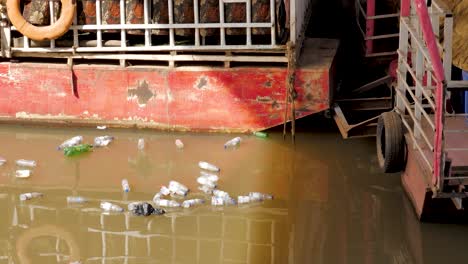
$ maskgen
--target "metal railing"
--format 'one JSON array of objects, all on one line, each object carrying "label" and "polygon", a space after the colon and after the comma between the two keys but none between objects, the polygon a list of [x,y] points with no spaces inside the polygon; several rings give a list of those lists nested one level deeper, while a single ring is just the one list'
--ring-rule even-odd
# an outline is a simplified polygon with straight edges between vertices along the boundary
[{"label": "metal railing", "polygon": [[[402,116],[407,116],[402,121],[408,132],[413,146],[417,149],[432,175],[432,179],[427,179],[436,194],[443,189],[443,182],[445,158],[444,149],[444,124],[446,79],[441,57],[439,53],[441,46],[438,40],[439,17],[444,17],[446,25],[452,25],[451,17],[446,15],[436,3],[428,10],[424,0],[401,0],[400,39],[398,52],[399,60],[397,72],[398,80],[396,91],[397,92],[396,109]],[[443,47],[444,51],[444,63],[447,68],[447,60],[451,61],[451,43],[446,41]],[[444,31],[445,38],[451,39],[451,26]]]},{"label": "metal railing", "polygon": [[[390,22],[389,18],[390,19],[395,19],[399,17],[399,13],[384,14],[376,15],[376,3],[382,1],[370,0],[355,0],[356,19],[358,28],[365,42],[365,57],[373,57],[395,55],[396,51],[395,50],[376,52],[374,48],[374,42],[377,40],[386,40],[395,39],[399,37],[398,28],[396,24],[394,33],[376,35],[376,22],[383,21]],[[363,21],[360,19],[363,18]]]}]

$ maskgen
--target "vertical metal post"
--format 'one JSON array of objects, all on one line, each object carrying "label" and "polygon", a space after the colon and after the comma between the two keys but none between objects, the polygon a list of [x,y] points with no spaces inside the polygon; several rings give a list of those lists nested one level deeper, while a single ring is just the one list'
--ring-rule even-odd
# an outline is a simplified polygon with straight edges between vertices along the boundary
[{"label": "vertical metal post", "polygon": [[[199,25],[199,2],[198,0],[194,0],[193,2],[194,8],[194,21],[195,25]],[[197,26],[195,29],[195,46],[200,46],[200,30]]]},{"label": "vertical metal post", "polygon": [[75,27],[78,25],[77,16],[77,12],[75,9],[75,12],[73,20],[73,44],[74,48],[80,47],[79,46],[78,29]]},{"label": "vertical metal post", "polygon": [[224,25],[225,21],[224,12],[224,2],[223,0],[219,0],[219,9],[220,25],[221,23],[220,30],[220,40],[221,46],[225,46],[226,45],[225,36],[225,29]]},{"label": "vertical metal post", "polygon": [[375,16],[375,10],[376,8],[375,3],[376,5],[375,0],[367,0],[366,7],[366,12],[365,16],[366,20],[366,55],[369,55],[373,53],[373,41],[374,40],[370,39],[374,34],[375,22],[374,18],[369,19],[368,17],[371,16]]},{"label": "vertical metal post", "polygon": [[444,45],[443,43],[444,51],[444,56],[443,60],[445,73],[445,77],[447,80],[451,80],[452,64],[452,46],[453,24],[453,16],[450,14],[445,17],[444,26]]},{"label": "vertical metal post", "polygon": [[[171,27],[174,23],[173,8],[173,0],[168,0],[168,12],[169,24]],[[173,47],[175,44],[174,28],[172,26],[169,30],[169,46]]]},{"label": "vertical metal post", "polygon": [[289,15],[290,23],[290,42],[294,45],[296,42],[297,33],[296,32],[296,1],[290,1],[290,11]]},{"label": "vertical metal post", "polygon": [[251,0],[247,0],[246,3],[246,21],[248,25],[247,24],[246,33],[246,40],[247,46],[251,46],[252,44],[251,35],[252,37],[252,29],[250,26],[251,22]]},{"label": "vertical metal post", "polygon": [[[416,68],[415,66],[416,76],[417,80],[421,83],[423,83],[423,78],[425,70],[424,59],[422,52],[419,48],[417,48],[416,55]],[[423,87],[416,83],[415,88],[415,95],[417,100],[415,103],[414,112],[415,110],[415,122],[417,122],[420,126],[421,124],[421,113],[422,115],[420,108],[415,105],[422,105],[422,91]],[[416,124],[415,124],[413,130],[414,128],[414,134],[415,138],[420,139],[421,135],[421,133]]]},{"label": "vertical metal post", "polygon": [[[101,15],[101,0],[96,0],[96,25],[100,26],[101,24],[102,26]],[[102,47],[102,31],[103,30],[99,29],[97,31],[97,47]]]},{"label": "vertical metal post", "polygon": [[[50,20],[50,25],[52,25],[55,21],[55,19],[54,4],[53,0],[49,0],[49,4]],[[50,41],[50,48],[55,48],[55,40],[53,39],[51,40]]]},{"label": "vertical metal post", "polygon": [[[400,21],[399,36],[399,50],[403,56],[399,56],[398,60],[399,60],[398,66],[397,70],[402,74],[398,74],[397,89],[402,93],[400,94],[405,94],[405,84],[406,80],[405,77],[407,73],[407,69],[403,62],[407,60],[408,46],[408,30],[405,25],[402,21]],[[396,102],[396,108],[401,114],[405,114],[405,106],[402,98],[397,95]],[[402,16],[400,20],[404,19]]]},{"label": "vertical metal post", "polygon": [[275,4],[275,0],[270,0],[270,7],[271,33],[271,45],[274,46],[276,45],[276,11],[275,13],[276,8]]},{"label": "vertical metal post", "polygon": [[29,38],[27,36],[23,36],[23,46],[24,48],[28,48],[30,47],[29,44]]},{"label": "vertical metal post", "polygon": [[[120,22],[121,26],[126,24],[125,9],[125,0],[120,0]],[[126,47],[126,31],[125,29],[121,29],[121,47]]]},{"label": "vertical metal post", "polygon": [[[144,24],[147,25],[149,24],[149,14],[150,6],[148,2],[150,0],[143,0],[144,4]],[[145,46],[148,47],[152,45],[151,40],[151,29],[145,29]]]},{"label": "vertical metal post", "polygon": [[1,30],[1,46],[2,56],[9,58],[11,57],[11,30],[9,26],[5,23],[4,25],[2,21]]}]

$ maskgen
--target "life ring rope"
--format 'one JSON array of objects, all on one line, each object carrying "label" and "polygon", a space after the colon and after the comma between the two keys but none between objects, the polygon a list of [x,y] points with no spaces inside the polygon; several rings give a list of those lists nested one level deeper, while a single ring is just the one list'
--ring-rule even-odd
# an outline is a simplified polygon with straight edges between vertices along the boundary
[{"label": "life ring rope", "polygon": [[60,37],[66,33],[69,29],[72,23],[75,14],[76,6],[76,0],[61,0],[61,14],[58,20],[54,23],[50,25],[46,26],[35,26],[26,21],[24,17],[22,16],[20,8],[20,0],[7,0],[6,7],[7,5],[7,14],[10,21],[20,33],[29,38],[36,41],[52,40]]}]

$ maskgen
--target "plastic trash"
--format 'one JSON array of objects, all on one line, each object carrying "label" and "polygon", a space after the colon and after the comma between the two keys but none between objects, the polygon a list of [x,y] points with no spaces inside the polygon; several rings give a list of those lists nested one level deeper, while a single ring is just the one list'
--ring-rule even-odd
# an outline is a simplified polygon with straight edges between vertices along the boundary
[{"label": "plastic trash", "polygon": [[216,166],[207,162],[202,161],[201,160],[198,164],[201,169],[204,169],[210,171],[218,172],[221,170]]},{"label": "plastic trash", "polygon": [[91,151],[93,147],[92,145],[88,144],[81,144],[79,145],[73,146],[64,148],[64,155],[67,156],[72,156],[87,152]]},{"label": "plastic trash", "polygon": [[97,126],[98,131],[99,130],[103,130],[107,129],[107,126],[103,125],[104,126]]},{"label": "plastic trash", "polygon": [[238,199],[237,200],[238,204],[244,204],[252,202],[251,198],[248,196],[238,196]]},{"label": "plastic trash", "polygon": [[197,178],[197,182],[202,185],[204,185],[210,187],[212,189],[216,188],[216,183],[210,180],[208,179],[210,178],[203,176],[201,176]]},{"label": "plastic trash", "polygon": [[81,136],[77,136],[73,137],[64,141],[61,145],[59,145],[57,149],[60,150],[62,150],[66,148],[66,147],[70,147],[78,145],[82,143],[83,139],[83,137]]},{"label": "plastic trash", "polygon": [[20,160],[16,160],[16,164],[19,166],[28,167],[35,167],[37,165],[36,162],[37,161],[32,160],[18,159]]},{"label": "plastic trash", "polygon": [[27,178],[31,176],[31,171],[29,170],[16,170],[15,176],[18,178]]},{"label": "plastic trash", "polygon": [[204,204],[205,201],[202,199],[189,199],[191,200],[186,200],[182,202],[182,207],[184,208],[188,208],[193,206],[198,205]]},{"label": "plastic trash", "polygon": [[213,194],[216,198],[217,197],[224,199],[230,198],[230,196],[227,192],[220,190],[213,190]]},{"label": "plastic trash", "polygon": [[168,188],[171,192],[171,194],[174,194],[182,196],[188,195],[187,194],[189,190],[186,186],[176,181],[170,181],[169,184]]},{"label": "plastic trash", "polygon": [[106,136],[99,136],[94,138],[94,147],[103,147],[108,145],[113,141],[114,137],[112,136],[104,135]]},{"label": "plastic trash", "polygon": [[161,194],[165,196],[170,194],[171,191],[165,186],[161,186],[160,191]]},{"label": "plastic trash", "polygon": [[127,179],[123,179],[121,182],[122,188],[124,192],[128,192],[130,191],[130,187]]},{"label": "plastic trash", "polygon": [[213,196],[211,202],[211,203],[213,206],[230,205],[235,205],[236,203],[236,201],[232,198],[225,198]]},{"label": "plastic trash", "polygon": [[138,141],[137,146],[139,150],[143,150],[145,147],[145,140],[142,138],[138,139]]},{"label": "plastic trash", "polygon": [[271,200],[273,199],[273,195],[261,193],[259,192],[250,192],[249,195],[252,201]]},{"label": "plastic trash", "polygon": [[202,171],[200,172],[200,176],[202,176],[207,177],[210,181],[215,182],[217,182],[219,179],[218,175],[213,174]]},{"label": "plastic trash", "polygon": [[43,194],[38,192],[32,192],[30,193],[24,193],[19,195],[19,199],[22,201],[30,200],[31,199],[41,197],[43,196]]},{"label": "plastic trash", "polygon": [[199,186],[198,189],[206,194],[211,195],[212,195],[213,191],[213,188],[208,187],[210,186],[203,185],[201,186]]},{"label": "plastic trash", "polygon": [[255,131],[257,132],[253,132],[253,136],[254,135],[257,137],[263,138],[267,138],[268,137],[268,133],[259,131]]},{"label": "plastic trash", "polygon": [[183,143],[180,139],[176,139],[175,142],[176,147],[180,149],[184,148],[184,144]]},{"label": "plastic trash", "polygon": [[119,212],[123,212],[124,210],[123,208],[117,205],[113,204],[109,202],[101,202],[100,207],[102,210],[106,211]]},{"label": "plastic trash", "polygon": [[128,205],[128,210],[132,212],[135,215],[141,216],[141,215],[145,216],[154,215],[161,215],[165,213],[165,210],[159,208],[155,209],[152,205],[146,202],[133,202]]},{"label": "plastic trash", "polygon": [[84,203],[88,202],[88,199],[85,198],[80,196],[69,196],[65,199],[67,199],[67,203]]},{"label": "plastic trash", "polygon": [[0,158],[0,166],[4,165],[5,164],[7,160],[5,158],[1,157]]},{"label": "plastic trash", "polygon": [[239,145],[241,141],[241,138],[240,137],[236,137],[228,141],[224,144],[224,147],[225,149],[230,147],[234,147]]},{"label": "plastic trash", "polygon": [[152,202],[154,202],[156,206],[163,207],[178,207],[182,206],[176,201],[164,199],[160,199],[158,200]]}]

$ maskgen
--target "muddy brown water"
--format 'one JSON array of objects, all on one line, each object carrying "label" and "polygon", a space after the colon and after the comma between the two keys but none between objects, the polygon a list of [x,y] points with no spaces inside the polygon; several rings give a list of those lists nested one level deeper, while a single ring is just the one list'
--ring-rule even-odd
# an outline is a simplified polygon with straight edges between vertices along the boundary
[{"label": "muddy brown water", "polygon": [[[268,140],[244,135],[241,147],[231,150],[223,150],[223,143],[234,135],[164,133],[130,130],[56,129],[1,126],[0,131],[0,155],[9,160],[0,169],[0,263],[68,263],[76,259],[84,263],[438,263],[449,260],[463,263],[464,238],[468,235],[466,226],[421,224],[417,221],[401,188],[398,175],[382,175],[376,167],[373,139],[342,140],[335,130],[319,130],[298,134],[295,148],[289,140],[283,141],[280,133],[272,132]],[[210,204],[188,209],[175,209],[162,216],[138,217],[128,213],[106,214],[99,209],[99,201],[106,200],[124,206],[130,201],[151,200],[156,191],[170,180],[177,180],[187,185],[193,191],[189,196],[198,197],[196,179],[200,170],[196,165],[201,159],[211,162],[221,167],[219,187],[234,196],[256,191],[274,194],[275,200],[248,205],[213,208]],[[107,134],[115,136],[116,140],[107,147],[76,157],[66,157],[55,148],[64,140],[78,134],[83,135],[86,142],[92,142],[94,136]],[[37,160],[38,165],[29,179],[15,179],[15,160],[20,158]],[[89,203],[79,206],[68,206],[65,198],[70,195],[79,195],[91,199]],[[43,198],[20,202],[18,194],[33,191],[45,193]],[[120,182],[124,178],[128,178],[132,189],[128,196],[122,192]],[[147,144],[144,152],[137,151],[137,138],[144,138]],[[184,150],[177,150],[174,144],[175,138],[180,138],[185,144]]]}]

